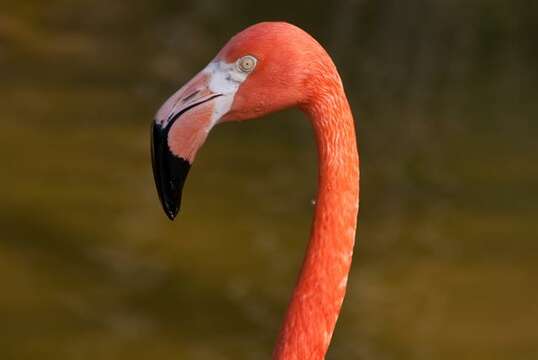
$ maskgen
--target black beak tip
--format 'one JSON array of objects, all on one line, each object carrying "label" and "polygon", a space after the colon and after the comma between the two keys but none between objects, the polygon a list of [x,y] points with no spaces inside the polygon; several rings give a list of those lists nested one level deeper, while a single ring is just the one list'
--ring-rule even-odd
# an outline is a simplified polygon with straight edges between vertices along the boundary
[{"label": "black beak tip", "polygon": [[174,211],[174,210],[169,209],[165,211],[166,214],[168,218],[172,221],[174,220],[178,213],[178,211]]},{"label": "black beak tip", "polygon": [[153,124],[151,147],[153,173],[158,195],[165,213],[170,220],[174,220],[180,209],[183,186],[190,168],[190,162],[173,154],[170,150],[168,144],[168,128],[162,129],[159,125]]},{"label": "black beak tip", "polygon": [[165,194],[162,194],[161,190],[158,189],[159,196],[164,211],[167,217],[172,221],[176,218],[180,210],[181,198],[181,192],[173,197],[166,196]]}]

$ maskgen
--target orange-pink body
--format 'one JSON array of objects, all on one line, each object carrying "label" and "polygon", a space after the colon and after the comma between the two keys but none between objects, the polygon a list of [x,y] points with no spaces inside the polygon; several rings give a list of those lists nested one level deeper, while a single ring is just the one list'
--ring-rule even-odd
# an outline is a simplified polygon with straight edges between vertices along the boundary
[{"label": "orange-pink body", "polygon": [[263,23],[254,26],[236,35],[218,55],[231,62],[246,52],[259,58],[260,68],[240,88],[230,112],[224,119],[246,119],[295,105],[300,107],[311,119],[316,138],[319,163],[318,191],[311,234],[301,272],[290,303],[273,355],[274,360],[320,360],[325,357],[344,298],[353,252],[359,203],[359,161],[353,117],[337,70],[329,56],[319,43],[299,28],[283,23]]}]

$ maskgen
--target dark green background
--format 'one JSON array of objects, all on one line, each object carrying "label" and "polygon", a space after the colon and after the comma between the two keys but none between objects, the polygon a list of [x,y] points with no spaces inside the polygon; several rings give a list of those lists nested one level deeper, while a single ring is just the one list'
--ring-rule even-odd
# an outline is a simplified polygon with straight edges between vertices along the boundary
[{"label": "dark green background", "polygon": [[199,155],[186,185],[182,215],[172,224],[164,216],[155,193],[149,158],[149,124],[161,102],[207,63],[231,35],[260,20],[286,20],[303,27],[327,47],[341,71],[358,124],[362,166],[362,194],[358,244],[347,296],[328,359],[538,359],[538,188],[538,104],[538,10],[535,1],[348,0],[332,1],[224,1],[0,0],[0,359],[268,359],[301,260],[308,234],[316,183],[316,154],[309,123],[294,109],[257,121],[216,127]]}]

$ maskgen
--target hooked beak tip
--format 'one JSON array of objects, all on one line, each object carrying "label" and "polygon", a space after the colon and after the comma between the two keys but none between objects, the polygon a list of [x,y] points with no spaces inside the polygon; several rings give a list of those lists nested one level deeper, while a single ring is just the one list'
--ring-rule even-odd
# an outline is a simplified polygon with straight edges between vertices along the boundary
[{"label": "hooked beak tip", "polygon": [[155,183],[161,204],[165,213],[170,220],[174,220],[180,209],[183,186],[190,168],[190,162],[173,154],[170,150],[167,143],[168,133],[168,129],[162,129],[159,125],[154,124],[152,130],[151,152],[152,156],[152,164]]},{"label": "hooked beak tip", "polygon": [[[153,123],[151,134],[151,148],[153,173],[158,195],[163,209],[166,215],[170,220],[174,220],[180,210],[183,187],[196,151],[204,140],[214,123],[211,118],[214,112],[214,105],[208,103],[224,94],[214,93],[209,87],[210,76],[207,71],[203,71],[169,98],[160,108]],[[175,136],[175,150],[171,149],[169,145],[169,136]],[[202,107],[200,111],[196,112],[190,109]],[[173,125],[179,120],[184,124]],[[172,128],[176,129],[171,134]]]}]

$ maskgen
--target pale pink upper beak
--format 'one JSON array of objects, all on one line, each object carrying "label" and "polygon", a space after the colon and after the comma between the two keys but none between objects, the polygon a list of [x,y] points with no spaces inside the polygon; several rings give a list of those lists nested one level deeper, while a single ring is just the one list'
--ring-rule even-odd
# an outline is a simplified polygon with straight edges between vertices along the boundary
[{"label": "pale pink upper beak", "polygon": [[155,122],[162,127],[170,126],[172,122],[184,112],[195,106],[199,105],[220,95],[212,92],[209,88],[209,80],[210,75],[206,72],[202,71],[181,88],[169,98],[165,102],[158,111],[155,118]]}]

